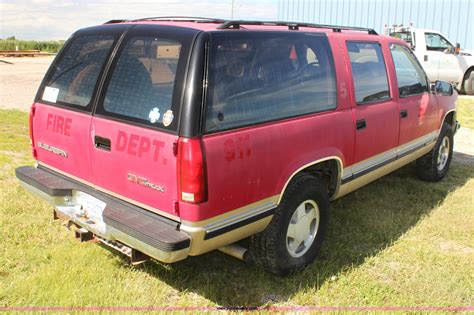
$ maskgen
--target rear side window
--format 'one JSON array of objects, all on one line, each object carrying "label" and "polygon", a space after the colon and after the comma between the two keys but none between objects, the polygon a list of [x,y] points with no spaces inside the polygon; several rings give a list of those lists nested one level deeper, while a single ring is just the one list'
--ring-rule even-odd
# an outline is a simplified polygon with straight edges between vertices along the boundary
[{"label": "rear side window", "polygon": [[41,100],[52,103],[56,103],[64,105],[71,105],[74,107],[84,108],[89,105],[100,73],[103,67],[114,42],[114,37],[109,35],[85,35],[72,38],[61,55],[59,61],[54,64],[49,76],[44,85],[44,89],[41,96]]},{"label": "rear side window", "polygon": [[348,42],[347,47],[349,54],[351,65],[357,104],[361,104],[386,100],[390,98],[389,88],[385,64],[380,44],[376,43],[354,42]]},{"label": "rear side window", "polygon": [[243,32],[238,31],[230,33],[212,33],[211,38],[209,61],[209,87],[207,93],[207,109],[205,129],[209,132],[231,129],[254,124],[335,109],[337,105],[336,80],[331,50],[326,36],[321,34],[309,34],[273,32]]},{"label": "rear side window", "polygon": [[177,110],[172,107],[172,102],[178,66],[181,56],[182,46],[180,42],[151,36],[130,38],[121,52],[110,79],[103,103],[104,111],[129,121],[134,121],[154,126],[176,130],[175,118]]},{"label": "rear side window", "polygon": [[391,43],[390,48],[395,67],[398,85],[399,93],[401,97],[422,93],[428,90],[428,82],[425,74],[415,57],[409,50],[407,47]]}]

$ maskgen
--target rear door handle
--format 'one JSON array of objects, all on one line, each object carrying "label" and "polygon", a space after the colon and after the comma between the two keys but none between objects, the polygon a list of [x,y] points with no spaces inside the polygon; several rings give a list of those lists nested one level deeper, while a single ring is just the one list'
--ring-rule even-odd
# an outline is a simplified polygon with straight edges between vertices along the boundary
[{"label": "rear door handle", "polygon": [[356,122],[356,126],[357,130],[361,130],[366,128],[366,120],[364,119],[360,119],[362,120],[357,120]]},{"label": "rear door handle", "polygon": [[406,110],[401,110],[400,113],[400,117],[403,118],[407,118],[408,116],[408,111]]},{"label": "rear door handle", "polygon": [[110,139],[101,137],[99,136],[95,136],[94,139],[94,144],[96,148],[107,151],[111,151],[111,143]]}]

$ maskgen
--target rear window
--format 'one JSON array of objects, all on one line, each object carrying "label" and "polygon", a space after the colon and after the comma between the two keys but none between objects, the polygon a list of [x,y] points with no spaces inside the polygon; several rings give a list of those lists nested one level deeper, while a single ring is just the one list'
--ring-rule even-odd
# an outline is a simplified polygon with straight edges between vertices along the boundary
[{"label": "rear window", "polygon": [[337,105],[336,80],[331,50],[326,36],[322,34],[235,31],[231,33],[212,33],[209,60],[209,86],[207,94],[207,111],[205,128],[207,132],[221,131],[264,122],[335,109]]},{"label": "rear window", "polygon": [[179,102],[172,102],[175,95],[175,84],[180,67],[183,73],[183,66],[186,61],[183,55],[183,46],[180,41],[151,36],[133,36],[128,39],[122,49],[118,58],[114,63],[113,73],[108,82],[101,111],[110,116],[159,128],[175,131],[177,126],[177,119],[179,108]]},{"label": "rear window", "polygon": [[390,33],[390,36],[401,39],[408,43],[411,46],[409,47],[414,47],[414,40],[412,37],[412,33],[410,32],[394,32]]},{"label": "rear window", "polygon": [[86,35],[72,38],[61,54],[60,59],[54,64],[49,76],[45,82],[43,91],[41,95],[41,100],[46,102],[85,108],[89,105],[100,73],[114,42],[114,37],[109,35]]}]

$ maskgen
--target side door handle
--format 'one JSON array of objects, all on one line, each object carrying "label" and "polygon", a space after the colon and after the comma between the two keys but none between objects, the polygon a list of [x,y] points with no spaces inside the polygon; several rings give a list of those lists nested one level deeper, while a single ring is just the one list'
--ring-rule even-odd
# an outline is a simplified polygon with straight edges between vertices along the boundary
[{"label": "side door handle", "polygon": [[356,123],[356,128],[357,130],[361,130],[366,128],[366,120],[364,119],[360,119],[362,120],[357,120]]},{"label": "side door handle", "polygon": [[94,136],[94,144],[97,149],[99,149],[107,151],[111,151],[111,140],[107,138],[105,138],[98,136]]},{"label": "side door handle", "polygon": [[428,60],[428,55],[424,55],[424,61],[427,62]]},{"label": "side door handle", "polygon": [[401,110],[400,112],[400,116],[403,120],[403,118],[407,118],[408,116],[408,111],[406,110]]}]

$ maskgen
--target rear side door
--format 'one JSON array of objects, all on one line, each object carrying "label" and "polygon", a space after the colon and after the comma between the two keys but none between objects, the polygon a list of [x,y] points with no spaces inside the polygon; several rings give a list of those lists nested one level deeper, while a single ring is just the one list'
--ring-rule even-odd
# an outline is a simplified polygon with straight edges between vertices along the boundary
[{"label": "rear side door", "polygon": [[382,46],[378,41],[347,41],[346,45],[350,61],[353,85],[353,109],[356,131],[355,135],[356,143],[355,147],[354,164],[352,170],[354,179],[391,162],[396,159],[396,148],[398,143],[399,123],[399,116],[398,105],[394,100],[389,87],[390,83]]},{"label": "rear side door", "polygon": [[94,98],[97,93],[97,84],[115,44],[123,31],[123,27],[117,27],[103,26],[99,31],[95,28],[79,31],[71,37],[51,66],[41,86],[32,110],[32,128],[34,153],[39,164],[73,176],[82,181],[91,181],[90,162],[90,131]]},{"label": "rear side door", "polygon": [[197,32],[193,30],[182,30],[149,25],[138,25],[129,31],[120,46],[105,79],[104,85],[92,123],[90,144],[93,180],[97,188],[125,200],[174,219],[178,217],[177,209],[174,205],[177,200],[177,166],[175,153],[180,113],[180,104],[188,58],[193,39]]}]

